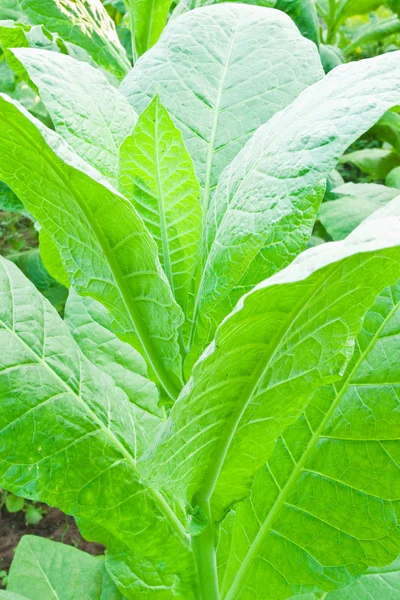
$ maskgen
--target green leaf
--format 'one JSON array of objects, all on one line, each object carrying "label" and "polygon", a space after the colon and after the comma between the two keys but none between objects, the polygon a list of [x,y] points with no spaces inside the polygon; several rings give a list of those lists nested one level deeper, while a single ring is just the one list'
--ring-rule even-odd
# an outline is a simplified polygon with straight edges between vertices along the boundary
[{"label": "green leaf", "polygon": [[0,209],[9,212],[13,212],[24,213],[25,209],[23,205],[16,195],[12,191],[4,182],[0,182]]},{"label": "green leaf", "polygon": [[[290,595],[307,591],[327,591],[344,586],[363,573],[369,565],[375,567],[363,586],[364,577],[349,588],[327,594],[328,600],[372,598],[376,600],[391,598],[391,585],[377,574],[398,555],[400,544],[400,535],[398,498],[400,493],[399,440],[399,386],[400,376],[398,359],[400,348],[400,283],[382,292],[365,318],[362,330],[357,339],[353,357],[340,381],[316,390],[304,414],[281,437],[266,467],[257,474],[250,498],[237,508],[236,517],[223,588],[226,600],[240,597],[239,591],[250,585],[259,598],[286,598]],[[240,529],[245,524],[247,540]]]},{"label": "green leaf", "polygon": [[28,504],[25,515],[25,521],[27,525],[36,525],[42,521],[43,517],[43,510],[39,508],[32,504]]},{"label": "green leaf", "polygon": [[7,591],[24,595],[32,600],[86,600],[122,600],[122,597],[107,573],[103,557],[94,557],[75,548],[43,538],[29,535],[25,535],[18,544],[8,580]]},{"label": "green leaf", "polygon": [[157,41],[166,24],[170,7],[173,0],[124,0],[129,16],[131,29],[135,47],[135,54],[137,58],[143,54],[153,46]]},{"label": "green leaf", "polygon": [[119,150],[122,143],[132,130],[137,118],[136,114],[119,91],[109,83],[102,73],[85,62],[78,61],[68,56],[45,51],[24,49],[12,50],[14,58],[22,65],[37,88],[57,131],[84,160],[94,167],[116,187],[118,182]]},{"label": "green leaf", "polygon": [[338,47],[326,44],[320,44],[320,52],[321,60],[325,73],[329,73],[333,69],[346,61],[342,51]]},{"label": "green leaf", "polygon": [[139,115],[157,95],[182,132],[185,144],[192,158],[198,179],[203,188],[203,208],[205,214],[213,190],[223,169],[229,164],[257,128],[274,114],[286,106],[306,87],[323,76],[317,49],[301,36],[292,21],[280,11],[253,6],[232,3],[206,7],[186,13],[171,22],[156,45],[141,58],[121,85],[121,89]]},{"label": "green leaf", "polygon": [[200,506],[211,499],[213,518],[219,521],[230,506],[247,495],[253,477],[272,451],[276,440],[309,402],[318,387],[339,379],[352,355],[355,339],[361,327],[363,317],[383,287],[397,280],[400,274],[400,247],[391,248],[399,243],[400,203],[399,197],[365,222],[344,241],[316,246],[299,256],[289,267],[257,286],[242,298],[235,309],[218,328],[215,339],[196,364],[191,378],[171,411],[171,416],[157,445],[147,453],[141,468],[147,480],[166,487],[174,494]]},{"label": "green leaf", "polygon": [[307,88],[291,105],[260,127],[220,178],[209,217],[209,252],[198,292],[193,331],[193,348],[187,364],[191,365],[212,337],[217,326],[235,305],[243,293],[290,262],[305,246],[310,236],[319,202],[318,194],[314,194],[321,179],[328,176],[345,149],[376,122],[387,109],[400,101],[400,52],[337,67],[322,80]]},{"label": "green leaf", "polygon": [[400,19],[396,16],[391,16],[390,18],[375,20],[361,27],[357,28],[355,38],[343,50],[345,55],[349,55],[357,49],[371,43],[378,42],[385,39],[386,37],[400,33]]},{"label": "green leaf", "polygon": [[385,205],[399,194],[399,190],[394,188],[372,183],[347,183],[334,189],[331,193],[335,195],[337,199],[322,203],[317,217],[333,240],[342,240],[361,223],[366,218],[376,210]]},{"label": "green leaf", "polygon": [[15,263],[18,267],[33,283],[38,290],[48,299],[59,313],[64,309],[68,294],[67,288],[55,281],[47,271],[41,259],[39,251],[35,249],[27,251],[7,256],[8,259]]},{"label": "green leaf", "polygon": [[382,0],[336,0],[337,7],[336,18],[336,22],[340,23],[352,16],[366,14],[375,10],[382,4]]},{"label": "green leaf", "polygon": [[31,600],[31,599],[24,596],[24,597],[18,594],[10,593],[6,591],[0,590],[0,600]]},{"label": "green leaf", "polygon": [[319,47],[318,20],[316,10],[313,0],[277,0],[274,6],[277,9],[281,10],[290,16],[297,26],[302,34],[304,36],[314,42]]},{"label": "green leaf", "polygon": [[89,360],[112,378],[117,386],[124,390],[130,401],[136,404],[144,410],[159,416],[163,414],[158,407],[158,395],[156,386],[148,378],[146,363],[141,355],[128,344],[118,339],[113,332],[113,322],[107,310],[99,303],[88,297],[81,297],[71,288],[66,306],[64,319],[68,326],[76,342],[84,354]]},{"label": "green leaf", "polygon": [[198,259],[201,234],[201,219],[200,188],[195,175],[191,159],[186,150],[182,138],[181,132],[177,129],[157,96],[140,116],[132,135],[126,139],[121,148],[120,165],[120,189],[135,207],[158,245],[160,260],[176,299],[188,317],[189,294],[193,291],[195,271]]},{"label": "green leaf", "polygon": [[389,143],[398,152],[400,152],[400,114],[392,111],[387,111],[371,130],[371,133],[380,140]]},{"label": "green leaf", "polygon": [[400,165],[400,154],[396,153],[389,149],[377,148],[368,148],[361,150],[355,151],[344,155],[340,162],[343,164],[350,163],[355,165],[364,173],[368,174],[374,179],[379,179],[384,180],[388,173],[394,168]]},{"label": "green leaf", "polygon": [[[34,25],[42,25],[50,32],[58,35],[64,40],[78,46],[87,52],[99,66],[110,72],[120,80],[127,73],[130,66],[124,50],[118,38],[114,24],[100,0],[65,0],[61,3],[57,0],[14,0],[15,11],[24,15],[24,22]],[[9,16],[1,15],[5,18],[13,18]]]},{"label": "green leaf", "polygon": [[25,499],[20,497],[15,496],[12,494],[7,494],[5,501],[5,504],[6,508],[9,513],[13,513],[20,512],[24,507],[25,503]]},{"label": "green leaf", "polygon": [[[151,598],[165,600],[173,597],[172,589],[182,592],[184,598],[193,599],[193,569],[184,531],[184,526],[161,494],[143,486],[136,469],[136,450],[137,427],[140,411],[102,370],[95,367],[84,357],[57,313],[12,263],[0,258],[0,337],[2,347],[8,350],[0,356],[0,394],[2,406],[0,417],[0,486],[15,494],[54,506],[75,517],[85,538],[107,544],[107,555],[114,577],[128,598],[136,598],[136,593],[151,593]],[[123,589],[128,572],[132,588]]]},{"label": "green leaf", "polygon": [[158,261],[157,246],[132,205],[112,188],[101,175],[78,157],[55,132],[49,130],[5,96],[0,98],[1,137],[0,160],[0,178],[8,183],[57,246],[70,282],[81,295],[89,295],[102,303],[114,317],[119,333],[142,350],[169,395],[174,398],[181,386],[181,360],[177,338],[182,319],[181,310],[175,302],[169,285]]}]

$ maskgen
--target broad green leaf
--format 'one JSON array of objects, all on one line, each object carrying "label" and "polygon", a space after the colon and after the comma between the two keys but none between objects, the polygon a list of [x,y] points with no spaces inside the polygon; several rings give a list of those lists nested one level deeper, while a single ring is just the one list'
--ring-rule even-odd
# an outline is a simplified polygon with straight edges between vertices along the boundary
[{"label": "broad green leaf", "polygon": [[398,189],[378,184],[370,183],[346,183],[334,189],[331,193],[335,195],[336,199],[323,203],[319,209],[318,217],[327,232],[334,241],[343,239],[365,219],[376,210],[385,205],[399,194]]},{"label": "broad green leaf", "polygon": [[[87,52],[99,66],[110,72],[120,80],[127,73],[130,67],[126,54],[118,38],[114,24],[100,0],[63,0],[61,4],[58,0],[14,0],[16,12],[24,14],[24,22],[34,25],[42,25],[50,32],[58,35],[65,41],[77,45]],[[3,18],[13,18],[4,14]]]},{"label": "broad green leaf", "polygon": [[345,149],[376,122],[386,110],[400,101],[400,51],[390,54],[337,67],[322,80],[309,87],[292,104],[261,127],[257,131],[222,175],[213,198],[213,205],[209,220],[210,248],[199,289],[195,314],[192,356],[188,362],[190,366],[212,337],[217,326],[235,305],[243,293],[249,290],[263,278],[269,276],[289,263],[307,244],[319,204],[318,194],[312,194],[319,182],[330,173]]},{"label": "broad green leaf", "polygon": [[124,0],[129,16],[132,35],[135,45],[135,57],[137,58],[143,54],[153,46],[157,41],[166,24],[170,7],[173,0]]},{"label": "broad green leaf", "polygon": [[24,596],[24,597],[18,594],[11,593],[6,591],[0,590],[0,600],[31,600],[31,599]]},{"label": "broad green leaf", "polygon": [[389,172],[385,180],[386,185],[389,186],[394,187],[399,189],[400,187],[400,167],[396,167],[391,171]]},{"label": "broad green leaf", "polygon": [[117,333],[127,338],[143,352],[169,395],[174,399],[181,385],[181,360],[177,338],[178,329],[182,321],[181,310],[174,300],[167,280],[158,260],[157,246],[132,205],[112,188],[101,175],[78,157],[59,135],[44,126],[5,96],[0,98],[1,143],[0,148],[0,178],[9,185],[56,244],[71,283],[81,295],[89,295],[103,304],[111,313],[118,328]]},{"label": "broad green leaf", "polygon": [[323,76],[317,49],[301,36],[292,21],[280,11],[261,7],[230,3],[196,9],[184,14],[171,22],[156,45],[140,59],[121,85],[121,89],[139,115],[157,94],[176,124],[182,131],[185,144],[192,158],[197,176],[203,188],[203,203],[204,214],[221,172],[236,155],[256,129],[274,114],[286,106],[306,87]]},{"label": "broad green leaf", "polygon": [[355,339],[361,327],[363,317],[383,287],[396,281],[400,274],[400,247],[392,247],[399,244],[400,222],[400,197],[365,222],[344,241],[320,245],[306,251],[284,270],[260,284],[242,298],[235,309],[218,328],[215,339],[195,365],[192,376],[172,409],[170,418],[156,446],[148,452],[141,468],[147,480],[167,487],[170,491],[195,505],[211,499],[214,519],[219,521],[233,503],[246,497],[253,477],[271,453],[275,441],[310,401],[316,388],[339,379],[353,353]]},{"label": "broad green leaf", "polygon": [[[181,0],[177,5],[172,14],[172,18],[175,18],[180,15],[187,11],[202,7],[209,6],[215,4],[219,4],[223,2],[230,1],[228,0]],[[238,2],[249,5],[253,5],[270,8],[274,8],[276,4],[277,0],[244,0],[242,3],[241,0],[233,0],[233,2]]]},{"label": "broad green leaf", "polygon": [[277,0],[274,6],[277,9],[281,10],[290,16],[297,26],[302,34],[304,36],[314,42],[317,46],[319,45],[318,24],[316,9],[313,0]]},{"label": "broad green leaf", "polygon": [[120,189],[135,207],[158,245],[160,260],[176,299],[187,316],[189,296],[193,288],[196,265],[199,257],[201,233],[201,217],[200,188],[195,175],[191,159],[185,148],[181,132],[177,129],[157,96],[139,118],[133,133],[122,145],[120,157]]},{"label": "broad green leaf", "polygon": [[122,94],[110,84],[102,73],[85,62],[80,62],[68,56],[45,51],[24,49],[12,50],[15,59],[22,65],[37,88],[58,132],[81,157],[106,177],[116,186],[118,181],[119,150],[122,143],[132,130],[137,118],[136,114]]},{"label": "broad green leaf", "polygon": [[7,585],[7,591],[23,595],[32,600],[93,600],[122,600],[122,596],[118,591],[107,572],[103,557],[94,557],[75,548],[40,537],[25,535],[18,544],[9,575]]},{"label": "broad green leaf", "polygon": [[71,288],[65,310],[64,318],[76,342],[84,354],[89,360],[112,378],[117,386],[124,390],[130,400],[146,411],[161,416],[162,412],[158,407],[158,394],[155,384],[149,381],[146,364],[142,356],[128,344],[118,339],[113,332],[113,323],[106,309],[99,303],[88,297],[81,297]]},{"label": "broad green leaf", "polygon": [[55,281],[47,271],[41,259],[39,251],[36,249],[9,255],[8,254],[7,259],[12,261],[32,282],[35,286],[60,313],[64,308],[68,294],[68,290],[62,285]]},{"label": "broad green leaf", "polygon": [[400,114],[392,111],[387,111],[371,130],[372,134],[382,141],[387,142],[398,152],[400,152]]},{"label": "broad green leaf", "polygon": [[389,149],[379,148],[369,148],[365,149],[359,150],[344,155],[340,162],[344,164],[349,163],[353,164],[359,168],[364,173],[369,175],[374,179],[385,179],[385,178],[391,170],[400,165],[400,154]]},{"label": "broad green leaf", "polygon": [[12,263],[1,258],[0,265],[0,347],[8,349],[0,356],[0,393],[2,410],[0,416],[0,486],[15,494],[54,506],[75,517],[85,538],[105,544],[117,584],[123,586],[123,575],[129,570],[134,581],[130,590],[123,590],[126,597],[135,599],[137,593],[143,592],[156,600],[168,600],[173,597],[172,588],[192,600],[193,570],[182,524],[164,498],[156,491],[144,488],[136,469],[137,437],[140,433],[140,409],[130,402],[124,392],[115,385],[110,377],[92,364],[82,355],[64,323],[50,305]]},{"label": "broad green leaf", "polygon": [[[297,592],[316,591],[326,592],[350,583],[370,566],[374,566],[375,576],[370,577],[366,589],[361,581],[352,585],[348,594],[347,589],[326,594],[329,600],[362,599],[386,600],[391,597],[391,586],[376,575],[398,555],[400,546],[399,506],[400,482],[399,388],[400,370],[398,359],[400,348],[400,283],[382,292],[366,316],[362,330],[356,341],[354,355],[341,380],[315,391],[311,402],[302,416],[281,437],[267,465],[256,476],[250,498],[237,507],[231,546],[222,589],[226,600],[247,598],[246,589],[250,587],[259,599],[285,598]],[[242,535],[244,523],[247,536]]]}]

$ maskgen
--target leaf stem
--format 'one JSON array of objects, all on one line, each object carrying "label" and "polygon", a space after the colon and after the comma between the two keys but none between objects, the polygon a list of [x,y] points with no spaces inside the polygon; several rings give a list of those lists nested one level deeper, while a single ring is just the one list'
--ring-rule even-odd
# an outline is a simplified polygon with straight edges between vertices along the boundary
[{"label": "leaf stem", "polygon": [[216,559],[214,529],[209,500],[195,499],[193,503],[202,510],[208,519],[207,527],[198,535],[192,537],[192,548],[194,555],[197,568],[201,596],[202,600],[220,600]]}]

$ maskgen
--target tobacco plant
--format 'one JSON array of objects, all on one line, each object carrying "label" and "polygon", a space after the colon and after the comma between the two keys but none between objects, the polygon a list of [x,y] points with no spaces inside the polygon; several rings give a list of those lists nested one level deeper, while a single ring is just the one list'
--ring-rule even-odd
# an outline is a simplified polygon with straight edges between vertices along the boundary
[{"label": "tobacco plant", "polygon": [[[171,21],[156,44],[139,58],[118,89],[114,84],[126,65],[123,49],[109,29],[95,29],[105,52],[95,51],[77,29],[63,29],[93,54],[93,63],[55,50],[7,46],[8,63],[41,95],[54,131],[5,94],[0,97],[0,176],[40,226],[41,255],[51,275],[70,289],[63,319],[13,263],[0,259],[0,486],[14,495],[56,506],[75,517],[84,538],[106,545],[106,558],[94,558],[54,542],[26,537],[18,548],[2,599],[63,599],[236,600],[304,598],[395,598],[399,591],[399,488],[400,198],[391,198],[343,239],[307,249],[327,179],[345,150],[400,100],[400,52],[338,67],[324,75],[316,45],[303,37],[285,13],[269,8],[227,3],[189,11]],[[112,61],[111,78],[103,71]]]}]

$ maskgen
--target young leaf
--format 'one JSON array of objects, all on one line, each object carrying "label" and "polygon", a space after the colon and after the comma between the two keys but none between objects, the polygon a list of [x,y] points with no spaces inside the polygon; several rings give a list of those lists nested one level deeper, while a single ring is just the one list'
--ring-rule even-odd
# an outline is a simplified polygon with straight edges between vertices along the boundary
[{"label": "young leaf", "polygon": [[[312,401],[298,421],[284,433],[267,465],[256,476],[250,498],[237,508],[231,548],[222,589],[226,600],[235,600],[249,584],[259,598],[286,598],[291,594],[309,590],[324,591],[343,586],[362,574],[369,565],[376,567],[388,564],[398,555],[400,544],[400,535],[398,498],[400,493],[399,441],[399,392],[400,370],[398,360],[400,349],[400,283],[383,291],[366,317],[353,356],[341,381],[315,391]],[[363,592],[363,583],[354,583],[354,593],[344,590],[326,594],[332,600],[371,597]],[[374,599],[390,597],[390,588],[385,584],[388,595],[371,594]],[[369,580],[372,589],[377,577]],[[243,536],[243,525],[248,537]]]},{"label": "young leaf", "polygon": [[131,402],[138,405],[142,409],[158,416],[162,416],[162,412],[158,405],[158,395],[156,385],[148,379],[147,366],[142,356],[128,344],[118,339],[113,332],[113,323],[107,310],[99,303],[88,297],[81,297],[71,288],[65,310],[64,319],[68,326],[73,337],[85,356],[94,364],[106,373],[111,376],[117,386],[124,390]]},{"label": "young leaf", "polygon": [[46,128],[10,99],[0,97],[0,117],[2,122],[0,152],[0,178],[8,183],[56,244],[69,279],[79,293],[91,296],[105,305],[113,316],[120,333],[134,343],[144,352],[151,366],[169,395],[174,399],[181,385],[181,359],[177,339],[182,317],[181,310],[175,302],[169,285],[159,263],[156,244],[132,205],[107,184],[100,174],[79,158],[56,133]]},{"label": "young leaf", "polygon": [[156,45],[140,59],[121,85],[121,89],[139,115],[157,94],[173,119],[182,132],[186,146],[192,158],[197,176],[203,188],[203,209],[205,214],[213,190],[222,171],[236,155],[254,131],[274,114],[286,106],[306,87],[321,78],[323,73],[316,47],[300,35],[292,21],[282,12],[264,8],[239,4],[223,4],[190,11],[171,22]]},{"label": "young leaf", "polygon": [[243,293],[290,262],[303,249],[309,238],[319,203],[316,197],[310,196],[318,183],[333,169],[344,150],[363,133],[371,127],[387,109],[400,101],[400,51],[387,55],[340,66],[329,73],[324,79],[305,90],[292,104],[261,127],[257,131],[221,177],[213,201],[213,208],[209,217],[210,249],[198,293],[193,330],[193,349],[189,362],[190,366],[212,337],[216,327],[236,303]]},{"label": "young leaf", "polygon": [[18,544],[8,578],[7,591],[23,595],[32,600],[79,600],[83,598],[87,600],[122,600],[122,596],[118,591],[107,572],[103,557],[94,557],[75,548],[40,537],[29,535],[25,535]]},{"label": "young leaf", "polygon": [[57,0],[14,0],[19,10],[24,16],[24,21],[32,25],[43,25],[49,32],[57,34],[64,40],[72,43],[84,49],[94,60],[100,66],[107,70],[120,79],[128,72],[130,65],[125,52],[118,38],[114,24],[100,0],[63,0],[62,4]]},{"label": "young leaf", "polygon": [[136,208],[153,237],[157,241],[160,260],[177,301],[187,316],[189,295],[193,287],[195,271],[198,258],[201,234],[201,218],[200,189],[194,171],[192,161],[184,146],[181,133],[175,126],[157,96],[140,116],[133,133],[122,145],[120,159],[120,189]]},{"label": "young leaf", "polygon": [[52,52],[19,48],[11,51],[16,61],[23,65],[30,79],[36,86],[57,131],[82,158],[100,172],[116,187],[118,182],[119,150],[124,139],[130,134],[138,116],[115,87],[110,84],[102,73],[88,64],[74,59],[69,56]]},{"label": "young leaf", "polygon": [[136,470],[137,424],[140,411],[113,382],[111,378],[93,365],[81,354],[66,326],[55,311],[13,264],[0,259],[0,337],[2,347],[8,350],[0,356],[0,394],[2,401],[0,420],[0,486],[18,495],[58,507],[68,514],[74,515],[83,534],[88,539],[107,544],[109,561],[113,562],[117,584],[129,568],[136,581],[125,596],[136,598],[135,592],[142,590],[156,600],[163,600],[173,595],[171,589],[179,590],[185,598],[192,599],[195,588],[193,569],[182,523],[162,495],[155,491],[144,487]]},{"label": "young leaf", "polygon": [[336,188],[331,192],[336,198],[322,204],[318,214],[318,218],[331,238],[336,241],[343,239],[361,223],[366,218],[376,210],[385,205],[399,194],[399,189],[372,183],[353,183],[349,182]]},{"label": "young leaf", "polygon": [[260,284],[242,298],[235,309],[218,328],[215,339],[194,367],[192,376],[172,410],[170,419],[156,447],[147,454],[141,468],[147,479],[165,487],[195,505],[211,500],[214,518],[219,521],[233,503],[247,495],[253,476],[271,453],[275,441],[310,401],[316,388],[339,379],[352,354],[355,338],[359,332],[363,316],[382,288],[396,280],[400,274],[400,247],[392,248],[399,243],[400,219],[400,197],[365,222],[344,241],[318,246],[305,252],[282,272]]},{"label": "young leaf", "polygon": [[137,58],[151,48],[157,41],[161,33],[165,26],[172,0],[124,0],[129,15],[135,58]]}]

